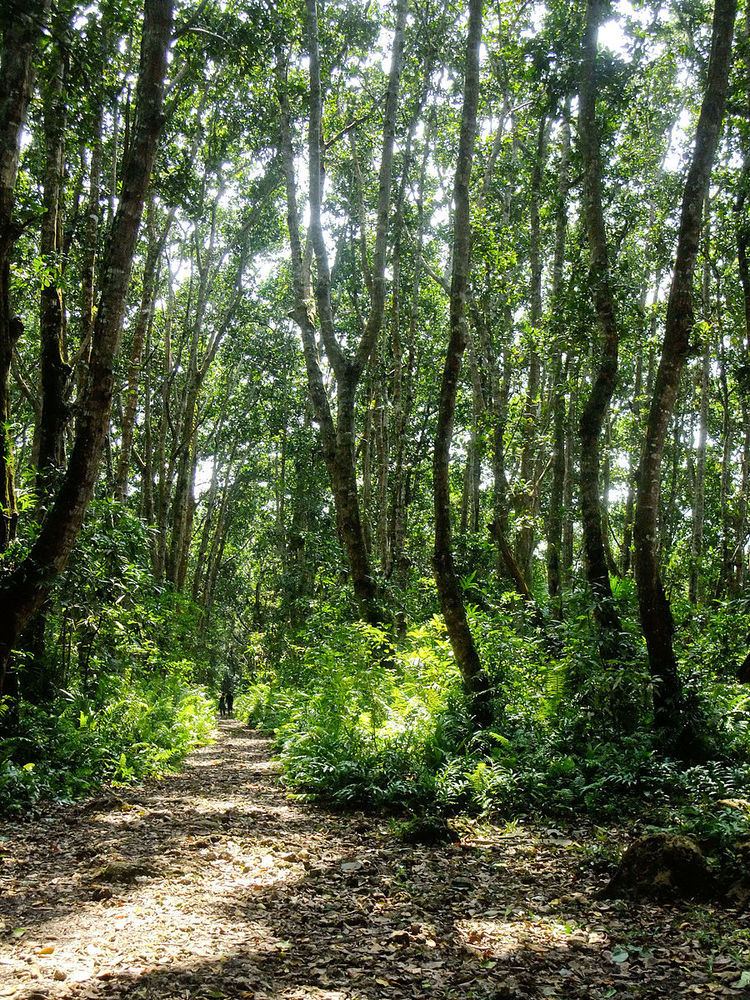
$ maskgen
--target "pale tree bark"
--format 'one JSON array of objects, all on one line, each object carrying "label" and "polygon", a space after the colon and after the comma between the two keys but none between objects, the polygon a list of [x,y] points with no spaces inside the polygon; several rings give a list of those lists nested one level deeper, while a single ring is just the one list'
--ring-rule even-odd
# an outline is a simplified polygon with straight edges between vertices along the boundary
[{"label": "pale tree bark", "polygon": [[690,339],[694,323],[693,300],[693,282],[701,231],[701,220],[725,108],[737,0],[716,0],[713,17],[711,55],[693,151],[683,194],[676,257],[668,302],[664,338],[650,406],[639,477],[634,531],[635,545],[635,566],[641,623],[646,641],[653,687],[655,726],[662,729],[676,728],[682,701],[681,686],[673,644],[674,625],[670,605],[662,583],[657,547],[662,456],[669,424],[677,399],[681,378],[691,347]]},{"label": "pale tree bark", "polygon": [[123,501],[127,494],[127,486],[130,466],[138,398],[138,392],[142,368],[142,356],[148,330],[153,318],[159,285],[160,261],[176,211],[174,207],[169,213],[161,232],[157,232],[155,225],[150,217],[155,211],[153,199],[147,213],[146,222],[149,234],[149,245],[144,266],[141,300],[133,331],[124,399],[120,449],[115,474],[114,495],[117,500]]},{"label": "pale tree bark", "polygon": [[317,329],[301,241],[290,114],[285,66],[280,54],[277,60],[277,88],[281,112],[281,149],[287,190],[287,218],[292,256],[294,305],[293,316],[301,331],[309,393],[319,427],[321,445],[333,495],[339,537],[346,552],[355,596],[363,618],[378,623],[382,615],[378,605],[378,590],[371,568],[357,486],[355,451],[355,406],[361,379],[376,346],[384,318],[386,283],[385,268],[392,185],[392,169],[408,0],[398,0],[391,62],[384,109],[374,248],[367,275],[370,288],[370,307],[355,349],[351,354],[342,346],[336,328],[331,299],[331,275],[322,222],[323,197],[322,122],[323,101],[320,76],[317,0],[307,0],[306,34],[310,61],[310,105],[308,139],[309,171],[310,233],[316,267],[314,298],[323,347],[334,376],[336,407],[334,418],[318,353]]},{"label": "pale tree bark", "polygon": [[482,31],[482,0],[470,0],[464,76],[463,108],[453,195],[454,209],[449,339],[441,384],[433,463],[435,534],[433,565],[440,602],[453,652],[461,674],[473,721],[478,728],[486,727],[492,720],[491,689],[470,630],[453,556],[450,499],[450,453],[461,364],[467,341],[466,305],[471,257],[470,185],[477,124],[480,73],[479,59]]},{"label": "pale tree bark", "polygon": [[540,412],[541,366],[538,345],[542,315],[542,267],[540,211],[542,194],[541,189],[546,156],[548,121],[546,115],[542,115],[538,128],[535,156],[531,179],[529,251],[530,265],[530,300],[528,354],[528,374],[523,422],[523,443],[520,466],[520,490],[515,504],[520,524],[516,540],[516,560],[529,587],[532,581],[532,558],[536,543],[534,520],[538,504],[536,478],[538,457],[537,434]]},{"label": "pale tree bark", "polygon": [[142,214],[163,119],[162,108],[164,81],[167,69],[167,52],[172,30],[173,12],[171,0],[145,0],[136,115],[129,155],[124,165],[120,198],[102,271],[102,290],[94,327],[88,379],[77,423],[75,440],[61,485],[27,557],[1,582],[0,603],[5,611],[0,621],[0,695],[13,686],[9,669],[11,653],[34,612],[40,607],[56,578],[63,571],[75,543],[94,490],[108,429],[114,384],[114,363],[120,342],[125,302]]}]

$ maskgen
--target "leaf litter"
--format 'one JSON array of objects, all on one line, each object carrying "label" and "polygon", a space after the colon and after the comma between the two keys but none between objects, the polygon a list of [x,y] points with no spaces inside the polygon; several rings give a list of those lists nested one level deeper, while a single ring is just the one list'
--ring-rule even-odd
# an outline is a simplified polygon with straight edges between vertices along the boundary
[{"label": "leaf litter", "polygon": [[[750,919],[717,906],[608,900],[600,896],[607,879],[590,860],[597,839],[593,828],[558,829],[530,822],[507,829],[465,820],[455,824],[458,841],[432,846],[403,843],[386,821],[363,814],[343,815],[288,799],[279,782],[269,740],[234,721],[222,721],[217,744],[192,753],[180,774],[74,805],[51,807],[43,816],[7,825],[0,840],[0,999],[5,1000],[94,1000],[119,997],[263,1000],[371,1000],[378,997],[507,1000],[550,997],[565,1000],[750,995]],[[611,840],[624,839],[625,830],[606,831]]]}]

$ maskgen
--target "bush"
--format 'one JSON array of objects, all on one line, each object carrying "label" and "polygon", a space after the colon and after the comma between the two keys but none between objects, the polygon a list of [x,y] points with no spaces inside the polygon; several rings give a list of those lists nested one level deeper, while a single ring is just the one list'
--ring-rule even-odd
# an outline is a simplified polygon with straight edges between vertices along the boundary
[{"label": "bush", "polygon": [[69,799],[85,794],[104,781],[125,784],[147,777],[161,775],[172,769],[192,748],[210,741],[214,719],[213,699],[203,692],[192,688],[176,677],[126,682],[119,678],[109,678],[101,683],[94,697],[72,692],[49,706],[39,707],[23,703],[18,736],[4,742],[0,759],[0,813],[18,814],[43,797]]},{"label": "bush", "polygon": [[690,766],[663,753],[649,728],[649,682],[644,655],[630,635],[631,661],[605,668],[591,651],[595,646],[589,616],[572,614],[555,659],[546,636],[529,624],[529,611],[511,597],[502,600],[498,615],[471,610],[470,617],[495,694],[495,722],[492,730],[472,736],[465,710],[459,678],[440,618],[410,629],[394,650],[380,630],[347,620],[332,607],[323,607],[272,656],[264,657],[265,669],[236,703],[238,715],[274,734],[285,780],[297,793],[341,806],[369,807],[390,812],[452,814],[462,810],[507,818],[533,812],[569,818],[578,813],[609,820],[628,815],[671,824],[698,811],[709,815],[721,799],[739,795],[747,785],[749,700],[745,692],[709,674],[687,677],[688,707],[705,743],[714,747],[714,763]]}]

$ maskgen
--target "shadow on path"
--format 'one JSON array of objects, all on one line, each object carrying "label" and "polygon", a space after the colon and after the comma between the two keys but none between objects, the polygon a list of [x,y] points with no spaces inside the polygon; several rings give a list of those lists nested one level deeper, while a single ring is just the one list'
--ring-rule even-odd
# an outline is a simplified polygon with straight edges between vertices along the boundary
[{"label": "shadow on path", "polygon": [[[220,721],[218,743],[191,754],[180,774],[51,812],[43,820],[8,825],[0,839],[0,999],[37,1000],[44,998],[252,998],[258,1000],[349,1000],[380,997],[491,998],[646,998],[741,995],[733,988],[741,973],[730,953],[718,954],[693,939],[693,922],[718,925],[723,916],[711,910],[604,902],[596,898],[597,880],[581,862],[582,842],[544,827],[518,827],[511,831],[467,828],[460,844],[436,849],[403,845],[391,835],[387,822],[360,814],[340,815],[289,801],[278,782],[267,739],[232,720]],[[112,881],[101,870],[114,863],[132,879],[128,885]]]}]

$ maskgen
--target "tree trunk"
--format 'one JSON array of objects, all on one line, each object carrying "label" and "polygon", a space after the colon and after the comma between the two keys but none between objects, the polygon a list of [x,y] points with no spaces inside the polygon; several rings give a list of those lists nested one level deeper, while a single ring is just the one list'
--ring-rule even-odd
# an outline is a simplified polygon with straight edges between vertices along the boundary
[{"label": "tree trunk", "polygon": [[[40,253],[54,276],[40,291],[41,387],[41,411],[38,436],[37,491],[41,515],[52,493],[56,478],[63,470],[65,453],[65,429],[68,417],[67,395],[71,369],[67,363],[65,340],[65,314],[62,290],[62,224],[64,156],[64,136],[66,117],[66,58],[54,44],[50,56],[49,79],[46,83],[44,111],[45,161],[43,199],[44,213],[41,224]],[[65,17],[55,20],[55,31],[63,34],[68,26]]]},{"label": "tree trunk", "polygon": [[140,223],[163,117],[162,104],[173,13],[171,0],[145,0],[136,121],[128,158],[125,164],[119,203],[102,272],[102,291],[94,327],[89,376],[77,425],[75,441],[61,486],[28,556],[5,579],[0,587],[0,603],[5,611],[0,622],[0,695],[8,691],[10,655],[31,616],[40,606],[58,575],[63,571],[79,533],[95,484],[108,430],[114,383],[114,362],[120,342],[124,309]]},{"label": "tree trunk", "polygon": [[[395,450],[389,517],[389,560],[385,570],[386,580],[394,573],[403,583],[407,566],[404,552],[408,517],[407,488],[408,470],[406,460],[406,436],[413,407],[416,358],[416,342],[419,318],[419,302],[422,273],[422,259],[425,224],[424,195],[433,122],[430,122],[428,135],[425,140],[416,200],[417,222],[416,242],[410,295],[407,350],[405,360],[400,331],[398,300],[395,304],[391,324],[393,360],[395,367],[391,413],[392,428],[390,434]],[[400,251],[394,262],[394,295],[396,292],[396,280],[400,273]],[[403,615],[398,611],[399,623],[403,623]]]},{"label": "tree trunk", "polygon": [[674,626],[670,606],[662,583],[657,548],[657,526],[659,509],[661,465],[667,431],[677,398],[681,377],[690,349],[690,338],[693,327],[693,281],[701,230],[701,219],[724,113],[737,0],[716,0],[713,19],[711,55],[692,157],[683,193],[676,258],[668,302],[663,345],[650,406],[639,478],[634,531],[635,543],[635,565],[641,622],[648,650],[650,672],[653,684],[655,725],[663,729],[676,726],[682,702],[681,687],[673,645]]},{"label": "tree trunk", "polygon": [[121,443],[115,475],[115,498],[123,502],[127,494],[127,485],[130,463],[141,370],[142,353],[149,326],[152,320],[159,286],[160,259],[175,213],[172,209],[161,233],[157,235],[153,226],[149,226],[149,247],[144,266],[141,300],[134,327],[128,368],[127,383],[124,396]]},{"label": "tree trunk", "polygon": [[720,390],[719,396],[722,410],[722,428],[721,433],[722,451],[719,507],[721,514],[721,558],[715,595],[717,599],[732,595],[733,562],[732,557],[732,514],[730,506],[733,448],[733,411],[728,382],[728,370],[722,330],[718,328],[716,339],[718,362],[718,379]]},{"label": "tree trunk", "polygon": [[551,389],[552,431],[552,478],[549,501],[549,512],[547,524],[547,567],[548,593],[555,616],[561,620],[563,616],[562,599],[561,559],[563,520],[563,502],[565,471],[565,398],[562,356],[565,346],[558,314],[561,305],[567,224],[567,207],[569,183],[570,143],[569,99],[564,106],[556,209],[555,216],[555,244],[551,295],[554,360]]},{"label": "tree trunk", "polygon": [[703,549],[704,516],[705,508],[705,475],[708,428],[708,395],[710,371],[710,343],[707,337],[701,368],[699,385],[700,399],[698,436],[695,459],[695,478],[693,489],[690,572],[689,577],[689,599],[692,604],[697,604],[699,600],[699,589],[701,574],[701,564]]},{"label": "tree trunk", "polygon": [[14,347],[23,331],[22,322],[13,313],[10,292],[10,263],[14,245],[21,231],[14,219],[15,188],[19,162],[21,134],[25,121],[33,84],[32,60],[37,43],[42,34],[50,0],[27,0],[22,4],[17,2],[4,24],[2,56],[0,63],[0,554],[15,536],[18,516],[15,493],[10,418],[9,377]]},{"label": "tree trunk", "polygon": [[540,118],[531,183],[529,251],[531,276],[528,351],[528,379],[523,424],[523,444],[520,467],[520,490],[516,505],[520,524],[516,541],[516,559],[528,587],[532,581],[532,558],[536,543],[534,521],[537,505],[536,473],[537,457],[536,431],[539,421],[539,404],[541,371],[538,343],[542,313],[542,271],[540,210],[542,181],[545,161],[548,126],[547,118],[545,114]]},{"label": "tree trunk", "polygon": [[597,72],[597,35],[604,11],[602,0],[587,0],[579,107],[579,138],[583,169],[583,205],[590,255],[590,280],[601,340],[601,350],[592,385],[581,415],[579,427],[581,449],[580,462],[580,493],[583,541],[587,577],[592,592],[595,616],[601,631],[601,649],[604,656],[611,658],[617,655],[622,627],[613,600],[606,554],[600,480],[600,442],[617,376],[619,339],[615,314],[615,304],[610,285],[609,256],[602,204],[600,145],[596,118]]},{"label": "tree trunk", "polygon": [[[64,464],[65,452],[65,430],[68,417],[67,396],[71,370],[66,361],[65,314],[62,289],[63,241],[63,179],[65,163],[66,86],[67,58],[61,51],[59,43],[55,42],[51,47],[43,93],[44,174],[42,203],[44,211],[40,228],[40,254],[53,278],[42,286],[40,294],[40,413],[35,433],[37,509],[36,516],[41,521]],[[46,654],[46,629],[50,601],[45,601],[29,624],[25,638],[25,666],[22,684],[23,695],[29,701],[39,704],[51,699],[55,683]],[[64,36],[69,20],[63,16],[55,19],[53,33],[55,37]]]},{"label": "tree trunk", "polygon": [[561,564],[561,574],[564,583],[568,583],[572,580],[574,559],[574,509],[576,442],[576,437],[574,431],[578,406],[578,386],[575,381],[570,393],[567,411],[565,430],[565,468],[563,486],[563,518]]},{"label": "tree trunk", "polygon": [[339,537],[347,556],[353,589],[363,619],[377,624],[382,616],[377,604],[378,588],[372,575],[357,487],[354,440],[356,395],[364,372],[376,348],[384,317],[386,281],[386,252],[391,199],[393,156],[408,4],[407,0],[398,0],[391,64],[384,108],[374,251],[370,268],[363,259],[365,283],[370,288],[370,308],[359,340],[352,356],[342,347],[337,335],[331,296],[330,267],[321,218],[323,196],[322,127],[323,104],[320,75],[317,0],[307,0],[307,35],[310,63],[310,108],[308,138],[309,162],[310,234],[316,265],[315,299],[323,346],[333,371],[336,390],[336,418],[334,422],[318,351],[316,326],[311,304],[308,275],[302,251],[285,61],[279,53],[277,60],[277,90],[281,111],[281,149],[287,196],[287,219],[290,238],[294,300],[293,316],[300,329],[310,397],[319,426],[321,445],[333,495]]},{"label": "tree trunk", "polygon": [[467,343],[466,301],[470,268],[471,234],[470,211],[470,181],[476,131],[479,90],[479,54],[482,31],[482,0],[470,0],[461,127],[454,187],[454,222],[450,303],[450,333],[440,392],[433,467],[435,523],[435,539],[433,563],[438,592],[450,642],[459,668],[475,725],[480,728],[490,725],[492,717],[491,692],[469,626],[453,557],[450,506],[450,454],[461,360]]},{"label": "tree trunk", "polygon": [[[642,416],[644,391],[643,380],[643,356],[646,349],[644,337],[639,340],[636,350],[636,363],[632,399],[630,406],[633,416],[633,430],[630,437],[628,457],[628,484],[624,515],[623,542],[621,564],[621,576],[629,576],[632,567],[633,529],[638,472],[642,434]],[[656,326],[658,289],[661,281],[661,274],[657,273],[651,308],[652,312],[649,323],[650,339],[654,337]],[[648,347],[648,371],[652,370],[653,347]],[[641,305],[645,311],[647,288],[644,287],[641,298]]]}]

